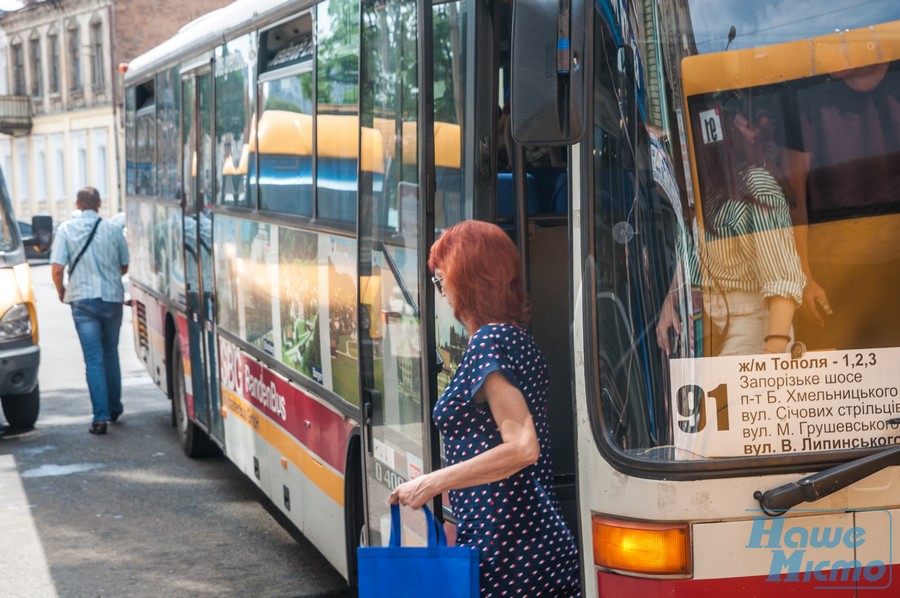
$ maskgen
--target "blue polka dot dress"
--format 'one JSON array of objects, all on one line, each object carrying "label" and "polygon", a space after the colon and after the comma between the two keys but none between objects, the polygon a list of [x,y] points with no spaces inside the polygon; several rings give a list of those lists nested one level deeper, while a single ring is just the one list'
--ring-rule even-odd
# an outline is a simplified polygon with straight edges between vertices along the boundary
[{"label": "blue polka dot dress", "polygon": [[442,434],[448,465],[467,460],[502,443],[502,438],[487,403],[476,403],[474,397],[489,373],[500,372],[523,393],[533,418],[541,450],[538,462],[504,480],[449,492],[450,501],[457,520],[457,544],[476,546],[480,552],[481,596],[544,596],[559,597],[580,596],[579,562],[576,544],[562,517],[552,478],[549,426],[546,409],[548,386],[547,365],[537,345],[529,333],[517,326],[506,324],[489,324],[480,328],[471,338],[457,372],[435,406],[433,417]]}]

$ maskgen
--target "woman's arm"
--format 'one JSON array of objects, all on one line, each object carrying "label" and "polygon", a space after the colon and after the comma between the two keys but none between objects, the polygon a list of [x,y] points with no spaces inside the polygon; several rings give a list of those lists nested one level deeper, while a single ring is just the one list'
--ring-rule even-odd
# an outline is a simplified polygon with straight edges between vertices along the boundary
[{"label": "woman's arm", "polygon": [[793,318],[797,305],[794,300],[779,296],[771,296],[769,300],[769,322],[767,336],[764,346],[764,351],[771,353],[785,353],[790,339],[789,335]]},{"label": "woman's arm", "polygon": [[445,491],[475,486],[507,478],[537,461],[540,454],[540,447],[531,413],[521,392],[506,379],[502,373],[495,371],[487,377],[476,395],[476,401],[486,401],[502,437],[502,443],[470,459],[418,477],[397,487],[390,496],[389,501],[418,508],[435,496]]},{"label": "woman's arm", "polygon": [[783,160],[787,174],[787,180],[791,187],[797,204],[791,207],[790,215],[794,225],[794,234],[796,241],[796,247],[803,271],[807,279],[803,295],[803,309],[818,326],[825,327],[825,321],[818,308],[822,305],[822,312],[827,315],[831,315],[826,292],[812,277],[809,261],[808,248],[808,226],[807,181],[811,163],[811,154],[795,150],[785,149],[783,153]]},{"label": "woman's arm", "polygon": [[757,170],[748,173],[748,187],[757,201],[750,211],[752,231],[756,254],[755,267],[762,297],[768,302],[769,322],[764,348],[766,352],[785,353],[790,337],[791,325],[796,308],[802,303],[803,290],[807,280],[798,254],[787,203],[781,187],[767,171]]}]

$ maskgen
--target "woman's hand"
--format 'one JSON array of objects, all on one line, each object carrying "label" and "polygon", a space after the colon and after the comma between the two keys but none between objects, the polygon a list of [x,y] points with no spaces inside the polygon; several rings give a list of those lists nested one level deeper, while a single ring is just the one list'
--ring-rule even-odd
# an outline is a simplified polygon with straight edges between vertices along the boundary
[{"label": "woman's hand", "polygon": [[819,310],[826,315],[831,316],[833,312],[829,304],[825,290],[813,279],[809,277],[803,293],[803,308],[805,313],[820,327],[825,327],[825,321]]},{"label": "woman's hand", "polygon": [[417,509],[426,503],[438,493],[434,491],[431,483],[434,473],[430,474],[424,474],[414,479],[399,485],[390,495],[388,500],[389,504],[399,504],[408,506]]},{"label": "woman's hand", "polygon": [[657,344],[659,348],[665,352],[666,356],[670,355],[672,348],[670,341],[670,330],[672,331],[673,337],[677,339],[681,332],[681,322],[675,308],[676,297],[675,293],[669,292],[662,305],[656,329]]}]

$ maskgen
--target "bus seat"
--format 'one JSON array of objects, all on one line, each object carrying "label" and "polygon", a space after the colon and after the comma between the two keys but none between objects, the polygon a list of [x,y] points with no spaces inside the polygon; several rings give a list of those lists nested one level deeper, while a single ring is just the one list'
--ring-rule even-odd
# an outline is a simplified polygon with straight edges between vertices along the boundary
[{"label": "bus seat", "polygon": [[440,198],[443,211],[442,226],[449,226],[463,220],[465,204],[462,198],[463,176],[459,169],[451,168],[436,167],[435,177],[436,181],[436,197]]},{"label": "bus seat", "polygon": [[544,214],[549,213],[553,213],[552,205],[557,179],[560,174],[565,174],[565,168],[546,166],[530,168],[527,171],[534,176],[537,187],[537,195],[540,208],[540,213]]},{"label": "bus seat", "polygon": [[[500,220],[513,220],[515,213],[513,179],[513,172],[498,172],[497,177],[497,218]],[[526,173],[526,187],[527,209],[529,216],[541,213],[538,197],[537,184],[535,178],[531,173]]]},{"label": "bus seat", "polygon": [[566,214],[568,210],[568,186],[567,175],[564,170],[562,173],[557,175],[554,181],[553,187],[551,191],[550,200],[548,207],[548,212],[554,214]]}]

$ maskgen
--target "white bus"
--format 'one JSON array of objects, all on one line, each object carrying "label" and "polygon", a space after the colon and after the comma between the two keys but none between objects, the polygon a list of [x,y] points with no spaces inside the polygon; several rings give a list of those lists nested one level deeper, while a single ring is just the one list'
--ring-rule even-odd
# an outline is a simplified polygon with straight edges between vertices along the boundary
[{"label": "white bus", "polygon": [[[193,23],[129,65],[126,74],[126,200],[131,251],[136,350],[170,399],[183,447],[191,457],[222,449],[353,585],[357,545],[386,543],[390,489],[441,464],[441,444],[429,414],[468,342],[464,329],[428,281],[427,249],[448,225],[471,218],[497,222],[517,241],[532,300],[532,332],[548,356],[555,479],[565,514],[580,541],[585,596],[806,595],[828,587],[833,597],[894,588],[893,517],[900,495],[891,467],[898,457],[900,335],[891,309],[897,233],[900,114],[896,65],[900,50],[900,5],[890,0],[816,2],[673,0],[425,2],[240,0]],[[452,533],[453,513],[435,500]]]}]

